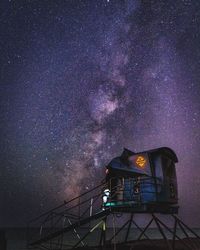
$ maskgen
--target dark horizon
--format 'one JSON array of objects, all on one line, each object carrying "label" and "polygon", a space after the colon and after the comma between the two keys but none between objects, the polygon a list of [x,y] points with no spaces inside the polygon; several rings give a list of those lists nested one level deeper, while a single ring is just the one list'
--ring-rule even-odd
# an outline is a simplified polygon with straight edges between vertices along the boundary
[{"label": "dark horizon", "polygon": [[103,0],[99,1],[79,0],[57,1],[3,0],[0,7],[0,69],[1,135],[0,150],[1,169],[0,194],[0,227],[23,227],[29,219],[91,188],[101,180],[104,172],[104,166],[114,157],[120,155],[124,147],[136,152],[164,146],[172,148],[178,156],[177,172],[180,210],[180,217],[193,227],[200,227],[200,215],[199,211],[200,201],[200,166],[200,135],[200,67],[200,2],[196,0],[168,1],[140,0]]}]

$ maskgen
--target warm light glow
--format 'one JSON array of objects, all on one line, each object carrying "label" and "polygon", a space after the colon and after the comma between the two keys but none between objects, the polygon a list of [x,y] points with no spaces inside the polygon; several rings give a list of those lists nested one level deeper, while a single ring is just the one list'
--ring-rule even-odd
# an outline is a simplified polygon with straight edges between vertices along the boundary
[{"label": "warm light glow", "polygon": [[144,168],[146,164],[146,159],[142,156],[138,156],[136,159],[136,165],[142,168]]}]

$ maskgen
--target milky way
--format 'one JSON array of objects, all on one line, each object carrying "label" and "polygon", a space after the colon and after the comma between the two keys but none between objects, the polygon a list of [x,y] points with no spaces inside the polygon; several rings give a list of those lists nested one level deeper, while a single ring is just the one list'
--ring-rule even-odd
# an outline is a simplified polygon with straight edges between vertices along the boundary
[{"label": "milky way", "polygon": [[5,202],[0,206],[1,226],[24,225],[27,219],[96,185],[103,177],[105,165],[114,157],[118,156],[125,146],[135,152],[162,146],[171,147],[177,153],[179,160],[177,167],[180,203],[180,215],[189,223],[195,226],[200,226],[200,216],[198,212],[200,196],[199,162],[200,134],[200,100],[199,68],[200,60],[200,16],[198,11],[200,7],[199,1],[186,0],[168,1],[155,0],[143,1],[109,0],[91,1],[87,0],[49,1],[27,1],[4,0],[1,9],[0,23],[1,107],[1,165],[0,198]]}]

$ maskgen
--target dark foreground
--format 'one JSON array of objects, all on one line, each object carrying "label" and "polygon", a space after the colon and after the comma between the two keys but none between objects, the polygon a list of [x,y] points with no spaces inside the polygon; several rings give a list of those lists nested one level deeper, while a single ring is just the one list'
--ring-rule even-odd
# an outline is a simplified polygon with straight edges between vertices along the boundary
[{"label": "dark foreground", "polygon": [[[110,249],[115,250],[132,250],[130,249],[137,250],[147,250],[145,249],[152,250],[163,250],[174,249],[178,250],[193,249],[200,249],[200,242],[197,240],[193,238],[188,238],[190,239],[183,239],[182,241],[176,240],[174,248],[173,249],[172,240],[169,240],[168,243],[164,240],[161,239],[153,240],[150,242],[147,240],[140,240],[140,242],[134,242],[134,241],[126,243],[119,244],[113,245],[115,244],[105,246],[103,247],[89,247],[75,248],[78,250],[97,250],[101,249],[110,250]],[[168,245],[169,243],[169,247]]]},{"label": "dark foreground", "polygon": [[[138,250],[147,250],[145,249],[152,250],[162,250],[169,249],[167,245],[167,242],[163,239],[159,239],[161,237],[159,234],[159,238],[157,234],[155,233],[153,229],[152,228],[152,233],[150,230],[150,234],[152,239],[151,241],[147,240],[141,240],[138,242],[135,241],[130,239],[129,242],[121,244],[116,242],[116,244],[109,245],[108,243],[103,247],[81,247],[75,248],[78,250],[82,249],[83,250],[97,250],[101,249],[110,250],[108,249],[117,250],[127,250],[131,249]],[[5,230],[0,230],[0,250],[28,250],[27,243],[27,237],[26,230],[22,229],[3,229]],[[186,239],[187,238],[182,237],[182,240],[176,240],[175,243],[175,249],[180,250],[190,249],[194,249],[195,250],[200,249],[200,241],[194,238],[190,238]],[[173,240],[169,239],[168,242],[172,248],[172,241]],[[95,241],[95,236],[94,238],[92,237],[93,244]],[[61,250],[56,248],[51,250]],[[35,250],[38,248],[34,248]]]}]

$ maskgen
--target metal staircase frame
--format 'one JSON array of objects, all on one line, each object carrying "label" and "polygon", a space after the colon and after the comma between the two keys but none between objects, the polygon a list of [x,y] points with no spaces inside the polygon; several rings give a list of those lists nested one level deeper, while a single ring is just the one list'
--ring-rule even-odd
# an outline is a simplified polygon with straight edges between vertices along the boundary
[{"label": "metal staircase frame", "polygon": [[[147,232],[153,222],[154,225],[160,233],[165,243],[166,249],[172,250],[176,250],[176,240],[179,240],[185,249],[199,249],[200,237],[179,218],[176,215],[168,213],[169,218],[175,223],[172,229],[158,217],[156,207],[152,207],[152,212],[148,213],[151,219],[143,229],[134,218],[134,214],[138,213],[147,213],[145,210],[143,212],[136,207],[130,206],[118,206],[102,207],[102,190],[109,184],[103,181],[101,184],[67,202],[66,202],[31,221],[28,226],[28,229],[39,228],[36,232],[37,234],[35,238],[32,232],[28,233],[28,249],[35,249],[58,250],[77,249],[81,248],[93,249],[85,242],[90,234],[99,228],[101,229],[100,238],[95,249],[105,248],[110,249],[115,249],[122,244],[128,245],[131,249],[135,244],[139,242],[145,237],[147,243],[155,246],[155,241],[148,236]],[[107,229],[106,224],[109,216],[113,216],[113,218],[120,213],[130,214],[130,218],[116,231],[114,230],[113,234],[109,239],[106,233]],[[77,241],[72,244],[66,244],[65,240],[67,232],[74,232]],[[132,226],[140,232],[139,236],[134,240],[128,240]],[[117,238],[122,230],[126,231],[123,241],[117,243]],[[82,236],[79,234],[78,229],[87,225],[88,231]],[[183,233],[186,239],[183,239],[178,235],[177,230],[178,226]],[[166,229],[171,234],[172,238],[171,239],[165,234]],[[191,238],[191,234],[197,239],[195,243]],[[114,189],[118,189],[117,185]]]}]

